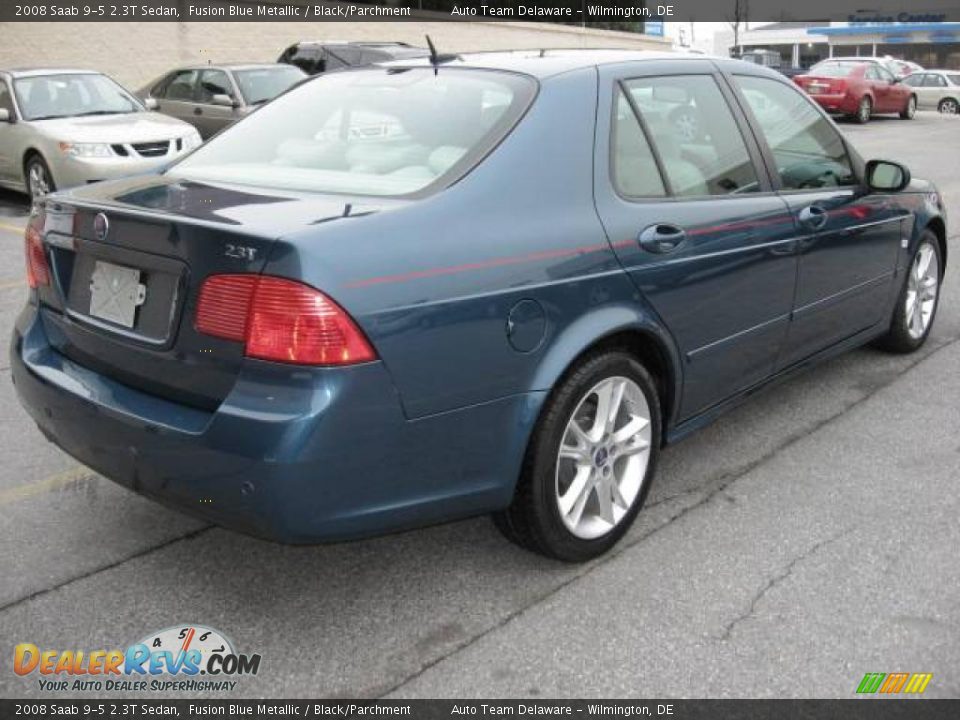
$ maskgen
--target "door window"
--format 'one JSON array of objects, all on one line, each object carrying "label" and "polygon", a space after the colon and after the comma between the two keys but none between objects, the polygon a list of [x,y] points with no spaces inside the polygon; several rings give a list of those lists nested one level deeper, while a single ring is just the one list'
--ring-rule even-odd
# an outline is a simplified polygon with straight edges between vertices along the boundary
[{"label": "door window", "polygon": [[877,79],[884,82],[891,83],[895,81],[895,77],[890,71],[883,67],[878,65],[874,67],[877,75]]},{"label": "door window", "polygon": [[629,80],[626,86],[641,115],[652,142],[660,158],[671,193],[678,196],[726,195],[733,193],[753,192],[758,190],[758,177],[737,124],[714,78],[708,75],[679,75]]},{"label": "door window", "polygon": [[650,147],[635,113],[623,92],[618,91],[612,127],[611,148],[612,177],[615,188],[622,194],[629,197],[662,197],[666,195],[666,189]]},{"label": "door window", "polygon": [[845,146],[838,132],[802,93],[785,83],[772,79],[750,76],[735,76],[735,81],[740,88],[773,155],[782,188],[786,190],[847,186],[855,185],[857,181]]},{"label": "door window", "polygon": [[942,76],[930,73],[932,74],[927,74],[924,83],[924,87],[946,87],[947,85],[946,80]]},{"label": "door window", "polygon": [[927,75],[920,73],[914,73],[909,76],[903,80],[904,84],[911,87],[921,87],[924,83],[924,79]]},{"label": "door window", "polygon": [[231,84],[225,72],[220,70],[204,70],[201,75],[197,95],[197,102],[208,104],[212,103],[213,95],[226,95],[232,98],[234,97]]},{"label": "door window", "polygon": [[199,74],[197,70],[183,70],[175,73],[159,90],[157,96],[158,98],[176,101],[189,102],[193,101],[197,81]]}]

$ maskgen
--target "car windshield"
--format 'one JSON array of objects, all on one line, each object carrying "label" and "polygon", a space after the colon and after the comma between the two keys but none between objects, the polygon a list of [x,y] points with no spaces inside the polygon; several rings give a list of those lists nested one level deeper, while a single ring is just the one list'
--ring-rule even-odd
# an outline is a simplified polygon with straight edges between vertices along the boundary
[{"label": "car windshield", "polygon": [[816,65],[811,68],[810,74],[825,77],[847,77],[858,67],[863,63],[856,62],[830,62]]},{"label": "car windshield", "polygon": [[292,86],[307,76],[303,71],[296,67],[288,65],[277,66],[277,67],[242,70],[235,71],[235,77],[243,98],[248,105],[255,105],[272,99]]},{"label": "car windshield", "polygon": [[412,69],[381,68],[325,75],[297,87],[226,130],[167,172],[175,177],[200,181],[306,191],[387,196],[408,195],[463,174],[510,130],[536,93],[536,83],[531,77],[502,72],[451,68],[418,68]]},{"label": "car windshield", "polygon": [[143,111],[143,107],[136,99],[108,77],[97,74],[59,74],[18,78],[14,83],[15,92],[24,120],[35,120],[92,115],[121,114]]}]

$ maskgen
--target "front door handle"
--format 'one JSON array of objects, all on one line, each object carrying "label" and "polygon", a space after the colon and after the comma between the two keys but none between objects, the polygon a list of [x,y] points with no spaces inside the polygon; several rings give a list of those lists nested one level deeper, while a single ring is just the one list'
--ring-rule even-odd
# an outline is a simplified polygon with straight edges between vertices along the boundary
[{"label": "front door handle", "polygon": [[798,214],[798,218],[801,224],[811,229],[818,230],[824,227],[828,219],[828,214],[826,210],[819,206],[815,205],[811,205],[802,209]]},{"label": "front door handle", "polygon": [[659,223],[646,228],[638,235],[638,241],[642,249],[649,252],[661,254],[672,252],[681,246],[686,240],[686,234],[684,230],[674,225],[665,223]]},{"label": "front door handle", "polygon": [[197,107],[199,108],[194,108],[193,113],[194,115],[198,115],[198,116],[203,114],[203,112],[202,108]]}]

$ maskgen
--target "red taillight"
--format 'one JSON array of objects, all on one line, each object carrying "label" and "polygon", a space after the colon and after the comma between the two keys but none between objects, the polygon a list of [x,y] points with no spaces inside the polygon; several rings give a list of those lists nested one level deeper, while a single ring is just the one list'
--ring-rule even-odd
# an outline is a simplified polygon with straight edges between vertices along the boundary
[{"label": "red taillight", "polygon": [[245,340],[248,315],[251,301],[258,277],[254,275],[215,275],[207,278],[201,287],[195,319],[195,328],[202,333],[230,340],[241,341]]},{"label": "red taillight", "polygon": [[194,325],[199,332],[226,339],[245,342],[245,353],[248,357],[290,363],[316,365],[346,365],[374,360],[376,355],[372,347],[347,313],[322,293],[309,286],[282,278],[244,274],[240,275],[216,275],[208,277],[201,288]]},{"label": "red taillight", "polygon": [[30,220],[26,228],[25,237],[25,247],[27,279],[30,288],[36,288],[42,285],[47,287],[50,283],[50,270],[42,242],[43,215],[35,215]]}]

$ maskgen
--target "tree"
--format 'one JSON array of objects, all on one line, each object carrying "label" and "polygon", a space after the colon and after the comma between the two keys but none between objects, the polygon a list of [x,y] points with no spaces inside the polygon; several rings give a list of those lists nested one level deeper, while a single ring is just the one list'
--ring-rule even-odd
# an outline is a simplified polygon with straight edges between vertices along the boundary
[{"label": "tree", "polygon": [[748,22],[749,6],[749,0],[733,0],[733,10],[732,15],[727,15],[726,19],[733,31],[734,35],[734,47],[739,49],[739,36],[741,23],[745,24]]}]

